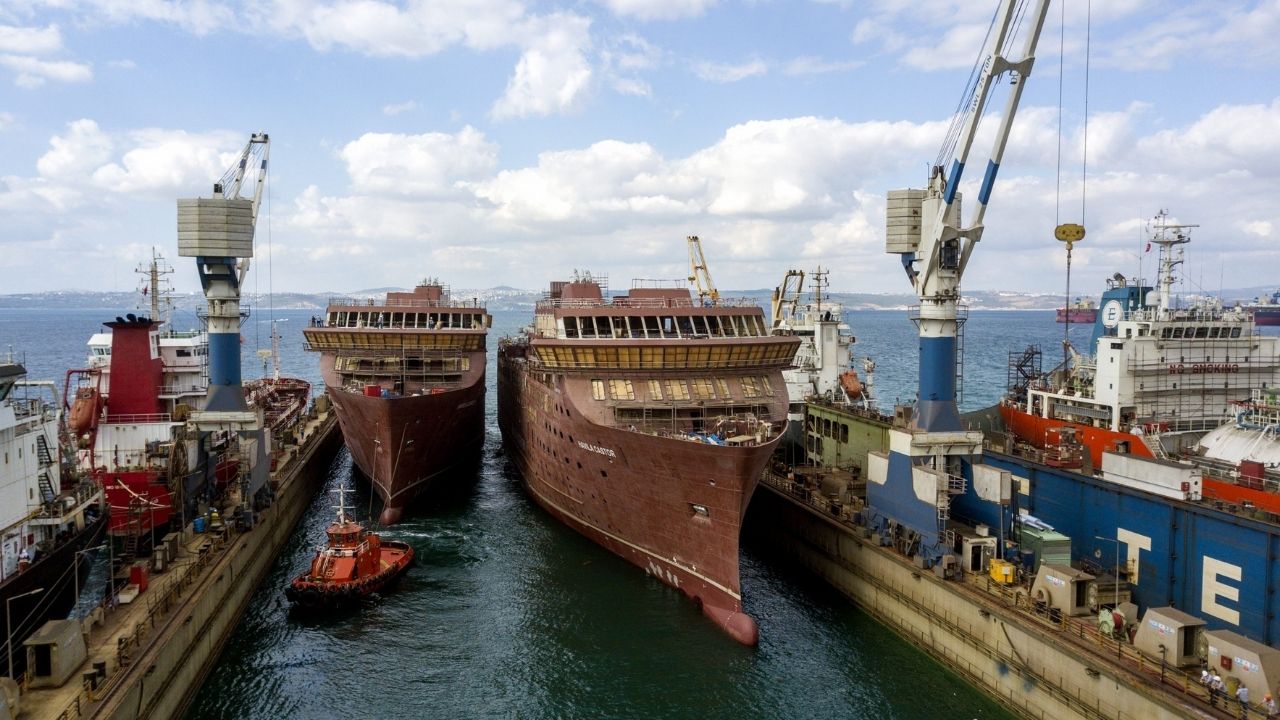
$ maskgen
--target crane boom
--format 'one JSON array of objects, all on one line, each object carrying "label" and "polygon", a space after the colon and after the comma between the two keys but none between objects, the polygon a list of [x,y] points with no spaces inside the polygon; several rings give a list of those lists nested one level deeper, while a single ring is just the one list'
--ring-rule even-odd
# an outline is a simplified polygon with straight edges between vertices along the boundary
[{"label": "crane boom", "polygon": [[[920,301],[912,319],[917,321],[921,340],[920,391],[915,422],[920,429],[952,430],[960,428],[955,399],[956,343],[960,281],[974,247],[984,232],[983,220],[1025,84],[1034,63],[1034,53],[1047,13],[1049,0],[1002,0],[993,22],[973,92],[956,119],[955,154],[947,174],[940,165],[933,167],[926,190],[893,191],[889,194],[887,252],[899,254]],[[961,225],[959,186],[995,82],[1008,75],[1011,86],[977,198],[977,206],[968,226]],[[1005,55],[1015,43],[1016,30],[1028,21],[1017,60]],[[1023,12],[1028,3],[1035,4],[1028,14]]]},{"label": "crane boom", "polygon": [[687,240],[692,274],[688,278],[689,282],[696,285],[700,303],[705,303],[708,299],[713,303],[719,301],[719,294],[709,273],[699,238],[698,236],[688,236]]}]

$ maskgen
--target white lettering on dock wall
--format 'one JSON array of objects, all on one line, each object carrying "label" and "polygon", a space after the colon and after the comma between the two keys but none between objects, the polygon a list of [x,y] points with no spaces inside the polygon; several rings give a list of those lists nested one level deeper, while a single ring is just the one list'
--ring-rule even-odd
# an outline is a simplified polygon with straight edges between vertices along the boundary
[{"label": "white lettering on dock wall", "polygon": [[1129,573],[1129,581],[1136,586],[1139,581],[1140,551],[1145,550],[1150,552],[1152,545],[1151,538],[1123,528],[1117,528],[1117,540],[1126,546],[1125,563]]},{"label": "white lettering on dock wall", "polygon": [[1234,625],[1239,625],[1239,612],[1218,603],[1218,597],[1233,601],[1239,601],[1239,588],[1224,583],[1219,578],[1229,579],[1238,582],[1242,579],[1242,567],[1204,555],[1203,558],[1201,608],[1202,612]]}]

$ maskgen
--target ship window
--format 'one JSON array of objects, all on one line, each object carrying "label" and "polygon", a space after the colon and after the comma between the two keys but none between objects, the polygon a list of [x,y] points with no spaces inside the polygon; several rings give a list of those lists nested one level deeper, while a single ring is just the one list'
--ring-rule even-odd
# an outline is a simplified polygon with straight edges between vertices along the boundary
[{"label": "ship window", "polygon": [[646,337],[651,338],[657,338],[661,337],[661,329],[659,323],[659,319],[655,316],[644,316],[644,324],[646,332]]},{"label": "ship window", "polygon": [[1196,329],[1195,336],[1196,339],[1203,339],[1207,337],[1208,333],[1208,328],[1204,327],[1200,327]]},{"label": "ship window", "polygon": [[628,323],[629,331],[630,338],[645,338],[646,334],[644,328],[643,318],[639,316],[628,316],[626,319]]},{"label": "ship window", "polygon": [[849,424],[841,424],[840,441],[843,443],[849,443]]},{"label": "ship window", "polygon": [[723,332],[718,317],[711,316],[704,318],[708,328],[708,334],[713,337],[723,337]]},{"label": "ship window", "polygon": [[670,316],[664,316],[660,318],[662,334],[663,338],[673,338],[678,336],[675,325],[674,317]]},{"label": "ship window", "polygon": [[756,379],[752,377],[741,377],[740,382],[744,397],[751,398],[760,397],[760,390],[756,382]]},{"label": "ship window", "polygon": [[774,394],[770,379],[767,377],[762,376],[759,379],[760,384],[763,389],[764,393],[769,396],[773,396]]},{"label": "ship window", "polygon": [[1181,326],[1173,328],[1173,332],[1172,336],[1175,340],[1183,337],[1183,329]]},{"label": "ship window", "polygon": [[663,395],[660,380],[651,379],[647,382],[648,386],[649,398],[652,400],[663,400]]},{"label": "ship window", "polygon": [[628,338],[629,334],[627,326],[627,322],[625,317],[613,317],[611,320],[613,327],[613,336],[619,338]]},{"label": "ship window", "polygon": [[726,380],[722,378],[716,378],[715,383],[719,393],[722,398],[727,399],[731,397],[728,384]]},{"label": "ship window", "polygon": [[597,332],[601,338],[612,338],[612,325],[609,317],[596,317],[594,320]]},{"label": "ship window", "polygon": [[567,317],[563,319],[565,338],[579,338],[578,327],[578,321],[576,317]]},{"label": "ship window", "polygon": [[705,316],[694,316],[690,318],[691,325],[693,329],[693,334],[701,336],[705,336],[709,334]]},{"label": "ship window", "polygon": [[1237,327],[1232,327],[1231,338],[1239,338],[1241,334],[1241,328]]},{"label": "ship window", "polygon": [[1219,338],[1220,328],[1216,326],[1209,328],[1209,339],[1215,339]]},{"label": "ship window", "polygon": [[694,379],[692,382],[694,398],[701,400],[715,399],[715,395],[711,379]]},{"label": "ship window", "polygon": [[695,335],[691,318],[688,316],[679,316],[677,319],[677,328],[680,335],[685,337],[689,337]]},{"label": "ship window", "polygon": [[677,401],[690,399],[689,390],[684,380],[667,380],[667,393],[669,398]]},{"label": "ship window", "polygon": [[1166,327],[1161,330],[1161,339],[1168,339],[1171,334],[1171,329]]},{"label": "ship window", "polygon": [[610,382],[610,395],[612,399],[619,400],[635,400],[635,395],[633,385],[631,380],[627,379],[612,379]]}]

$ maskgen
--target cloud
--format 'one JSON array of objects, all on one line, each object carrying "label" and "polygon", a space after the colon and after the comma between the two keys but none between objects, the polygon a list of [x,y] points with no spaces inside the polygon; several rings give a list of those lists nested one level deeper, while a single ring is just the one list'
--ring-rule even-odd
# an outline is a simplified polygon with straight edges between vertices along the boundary
[{"label": "cloud", "polygon": [[62,39],[60,31],[57,25],[50,25],[43,28],[0,25],[0,52],[30,55],[39,55],[59,52],[62,48]]},{"label": "cloud", "polygon": [[651,96],[652,90],[648,83],[639,76],[641,72],[655,68],[662,62],[663,54],[662,50],[636,34],[625,34],[608,40],[599,52],[601,72],[611,87],[619,94],[637,96]]},{"label": "cloud", "polygon": [[128,59],[121,59],[119,60],[108,61],[108,65],[113,68],[127,70],[133,70],[138,67],[135,61]]},{"label": "cloud", "polygon": [[696,75],[706,81],[718,83],[728,83],[737,82],[750,77],[765,74],[768,70],[768,66],[763,60],[753,59],[739,64],[717,63],[705,61],[695,64],[693,69]]},{"label": "cloud", "polygon": [[49,80],[72,83],[89,81],[93,76],[91,66],[70,61],[60,61],[44,60],[30,56],[5,54],[0,56],[0,65],[15,72],[15,84],[27,88],[39,87]]},{"label": "cloud", "polygon": [[497,163],[498,147],[487,140],[482,132],[468,125],[456,134],[430,133],[415,135],[368,133],[346,145],[340,152],[355,190],[361,193],[386,193],[398,195],[432,195],[449,192],[463,181],[477,179],[493,171]]},{"label": "cloud", "polygon": [[811,75],[844,72],[861,67],[866,64],[862,61],[851,60],[845,61],[828,61],[818,57],[810,56],[805,56],[792,59],[783,66],[783,73],[787,75]]},{"label": "cloud", "polygon": [[503,95],[492,107],[491,115],[497,119],[570,112],[580,107],[589,91],[593,73],[584,52],[590,47],[590,20],[577,15],[559,13],[546,17],[532,20],[526,25],[527,43]]},{"label": "cloud", "polygon": [[15,115],[9,112],[0,111],[0,132],[3,132],[14,126],[16,119]]},{"label": "cloud", "polygon": [[716,0],[596,0],[620,17],[633,17],[641,21],[662,20],[670,20],[701,16],[708,9],[716,4]]},{"label": "cloud", "polygon": [[382,108],[382,114],[389,116],[395,116],[418,109],[420,106],[417,101],[408,101],[404,102],[385,105]]},{"label": "cloud", "polygon": [[224,131],[201,133],[162,129],[145,129],[130,132],[124,140],[130,147],[118,161],[104,164],[93,171],[91,179],[94,186],[107,191],[119,193],[147,193],[159,198],[168,198],[177,195],[205,195],[211,191],[212,184],[234,161],[236,148],[244,142],[242,135]]}]

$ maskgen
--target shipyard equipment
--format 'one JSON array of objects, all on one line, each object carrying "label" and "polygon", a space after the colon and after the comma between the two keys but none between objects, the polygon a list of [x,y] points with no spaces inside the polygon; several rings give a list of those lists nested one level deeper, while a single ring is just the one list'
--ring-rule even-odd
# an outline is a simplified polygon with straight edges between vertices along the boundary
[{"label": "shipyard equipment", "polygon": [[1096,588],[1093,586],[1094,576],[1066,565],[1057,565],[1042,563],[1031,589],[1031,597],[1038,604],[1043,604],[1048,608],[1055,609],[1068,616],[1082,616],[1091,614],[1097,602]]},{"label": "shipyard equipment", "polygon": [[1219,673],[1231,686],[1232,680],[1249,688],[1251,698],[1258,699],[1271,692],[1280,682],[1280,649],[1265,645],[1228,629],[1204,631],[1205,657],[1208,667]]},{"label": "shipyard equipment", "polygon": [[714,303],[719,300],[719,293],[711,279],[700,241],[699,236],[688,236],[687,240],[691,267],[691,274],[688,279],[690,283],[696,286],[699,299],[699,304],[704,305],[709,302]]},{"label": "shipyard equipment", "polygon": [[[209,356],[209,388],[205,409],[191,414],[189,426],[203,434],[201,466],[212,469],[207,459],[208,432],[233,431],[242,438],[240,485],[242,502],[246,507],[262,493],[267,480],[266,440],[261,414],[248,408],[241,383],[240,327],[247,314],[240,306],[241,289],[252,259],[255,227],[265,184],[269,152],[269,136],[265,133],[253,134],[235,163],[213,187],[212,198],[178,199],[178,255],[195,258],[207,305]],[[253,172],[252,199],[240,197],[248,173]]]},{"label": "shipyard equipment", "polygon": [[1172,607],[1148,608],[1137,631],[1134,641],[1135,648],[1154,660],[1159,660],[1171,666],[1180,667],[1198,666],[1201,662],[1200,649],[1206,624],[1204,620]]},{"label": "shipyard equipment", "polygon": [[[972,493],[966,478],[998,477],[1001,472],[981,466],[982,433],[962,429],[957,405],[958,345],[961,279],[974,248],[984,232],[983,219],[1021,97],[1034,62],[1034,52],[1047,14],[1048,0],[1018,2],[1003,0],[994,18],[986,45],[931,173],[927,189],[891,192],[887,208],[886,252],[898,255],[920,303],[910,310],[919,332],[919,395],[910,427],[890,431],[889,453],[868,460],[868,499],[874,523],[910,540],[905,545],[927,566],[952,553],[945,538],[953,497]],[[993,89],[1001,79],[1008,79],[1008,94],[969,225],[962,225],[958,190]],[[997,527],[1005,527],[1005,496],[989,482],[978,498],[1000,508]],[[942,169],[950,158],[950,171]]]}]

